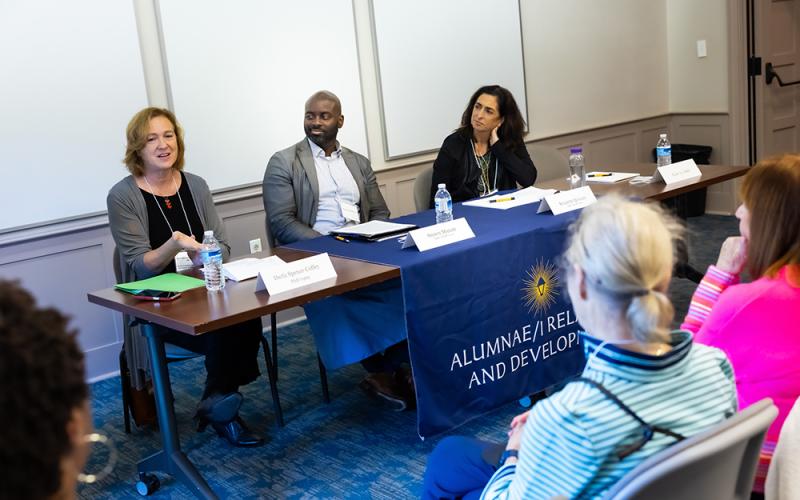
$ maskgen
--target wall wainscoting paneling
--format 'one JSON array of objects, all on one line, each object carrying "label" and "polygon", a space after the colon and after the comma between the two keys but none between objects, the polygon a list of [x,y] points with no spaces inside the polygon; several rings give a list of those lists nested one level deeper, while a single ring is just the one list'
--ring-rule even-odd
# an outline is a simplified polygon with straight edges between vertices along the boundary
[{"label": "wall wainscoting paneling", "polygon": [[585,155],[586,159],[585,163],[588,170],[602,170],[607,168],[607,165],[622,164],[629,162],[636,157],[637,147],[637,138],[634,132],[602,138],[590,141]]},{"label": "wall wainscoting paneling", "polygon": [[113,241],[106,225],[105,228],[62,235],[51,238],[4,247],[0,264],[0,276],[4,279],[16,279],[35,296],[40,306],[54,307],[70,316],[70,327],[79,330],[79,342],[86,355],[87,376],[92,379],[117,371],[117,359],[122,339],[122,315],[89,303],[86,297],[89,291],[109,287],[114,281],[112,264],[113,252]]},{"label": "wall wainscoting paneling", "polygon": [[[96,215],[90,216],[93,225],[88,228],[75,220],[55,222],[46,227],[20,230],[18,234],[3,234],[0,246],[0,278],[19,279],[25,287],[33,292],[40,304],[56,307],[73,317],[72,325],[80,330],[79,340],[87,356],[87,378],[94,380],[115,374],[117,369],[117,355],[121,347],[122,327],[121,315],[88,302],[85,295],[90,291],[114,286],[112,262],[114,244],[106,223]],[[667,130],[673,143],[707,144],[713,147],[712,163],[730,163],[729,118],[727,114],[666,115],[537,140],[536,142],[550,145],[563,152],[566,159],[570,146],[584,147],[588,168],[602,168],[626,162],[648,162],[659,133]],[[225,222],[234,257],[249,254],[249,241],[261,237],[263,248],[267,248],[260,183],[215,193],[215,199],[219,214]],[[423,171],[432,168],[432,162],[427,155],[425,160],[408,166],[380,171],[375,175],[393,217],[415,212],[413,197],[414,180]],[[735,182],[728,182],[708,189],[707,212],[732,214],[736,207]],[[303,316],[302,308],[294,308],[278,315],[279,322],[292,321]]]},{"label": "wall wainscoting paneling", "polygon": [[[728,115],[710,114],[696,115],[677,114],[672,116],[672,142],[705,145],[713,147],[709,163],[716,164],[732,164],[732,150],[730,142],[730,124]],[[737,199],[738,187],[741,178],[709,187],[707,191],[706,208],[707,213],[724,214],[730,214],[734,212],[738,203]]]},{"label": "wall wainscoting paneling", "polygon": [[[655,145],[659,133],[669,130],[670,116],[659,116],[610,126],[583,131],[565,135],[537,140],[533,143],[548,144],[558,149],[566,158],[571,147],[582,147],[586,162],[587,169],[607,169],[610,165],[640,162],[651,162],[650,151]],[[566,176],[567,166],[565,162],[564,170]],[[535,164],[537,158],[533,158]]]},{"label": "wall wainscoting paneling", "polygon": [[421,163],[396,169],[386,170],[376,173],[379,185],[385,185],[386,189],[382,191],[392,216],[395,217],[416,212],[413,191],[415,178],[422,172],[433,167],[433,162],[426,161]]}]

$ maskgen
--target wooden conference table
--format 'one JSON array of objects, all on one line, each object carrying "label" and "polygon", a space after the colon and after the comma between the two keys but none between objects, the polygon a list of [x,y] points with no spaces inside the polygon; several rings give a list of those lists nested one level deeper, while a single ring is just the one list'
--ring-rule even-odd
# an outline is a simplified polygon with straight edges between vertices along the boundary
[{"label": "wooden conference table", "polygon": [[[681,182],[668,186],[662,182],[649,184],[631,184],[626,180],[614,184],[588,183],[596,196],[600,196],[611,193],[616,193],[625,196],[634,196],[639,198],[660,201],[668,199],[745,175],[750,167],[746,166],[697,165],[703,175],[699,180]],[[631,173],[650,176],[655,172],[655,164],[649,163],[632,163],[628,164],[615,165],[607,170],[609,171]],[[564,190],[570,188],[569,180],[564,179],[555,179],[536,184],[537,187]]]},{"label": "wooden conference table", "polygon": [[[88,301],[109,308],[142,320],[141,328],[148,341],[158,421],[161,432],[162,450],[140,461],[137,468],[140,475],[155,471],[162,471],[170,474],[183,483],[197,496],[203,498],[218,498],[181,449],[175,419],[172,394],[166,362],[164,343],[154,328],[153,323],[191,335],[198,335],[297,306],[322,298],[347,292],[399,277],[399,268],[334,257],[330,257],[338,277],[332,282],[316,284],[273,296],[265,292],[255,293],[256,279],[239,282],[228,281],[222,293],[208,293],[203,287],[185,291],[180,299],[165,303],[142,301],[111,288],[89,293]],[[277,247],[271,252],[263,252],[254,256],[259,257],[275,255],[288,262],[311,256],[308,252]],[[267,372],[272,372],[270,356],[266,354]],[[275,384],[271,383],[274,401],[278,402]]]}]

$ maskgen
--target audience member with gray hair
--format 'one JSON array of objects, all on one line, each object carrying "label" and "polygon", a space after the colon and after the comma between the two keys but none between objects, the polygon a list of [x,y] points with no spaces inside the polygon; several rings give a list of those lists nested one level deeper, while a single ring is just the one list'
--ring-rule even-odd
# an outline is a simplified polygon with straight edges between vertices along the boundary
[{"label": "audience member with gray hair", "polygon": [[656,205],[634,202],[608,195],[586,209],[572,228],[564,260],[563,278],[579,324],[587,362],[581,376],[511,421],[507,443],[495,444],[461,436],[443,438],[431,455],[424,481],[423,498],[548,498],[559,495],[575,498],[597,498],[645,459],[680,440],[697,433],[736,413],[737,401],[731,364],[720,350],[692,343],[692,333],[668,330],[675,312],[666,294],[674,261],[674,246],[681,227]]}]

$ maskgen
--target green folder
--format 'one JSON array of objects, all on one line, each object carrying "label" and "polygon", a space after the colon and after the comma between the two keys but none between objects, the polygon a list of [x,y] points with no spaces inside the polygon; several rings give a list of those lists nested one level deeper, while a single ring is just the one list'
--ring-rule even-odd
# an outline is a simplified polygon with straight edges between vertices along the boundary
[{"label": "green folder", "polygon": [[130,293],[134,293],[140,290],[153,290],[169,292],[183,292],[187,290],[204,286],[204,281],[200,279],[176,273],[166,273],[161,275],[155,276],[147,279],[121,284],[117,284],[114,288]]}]

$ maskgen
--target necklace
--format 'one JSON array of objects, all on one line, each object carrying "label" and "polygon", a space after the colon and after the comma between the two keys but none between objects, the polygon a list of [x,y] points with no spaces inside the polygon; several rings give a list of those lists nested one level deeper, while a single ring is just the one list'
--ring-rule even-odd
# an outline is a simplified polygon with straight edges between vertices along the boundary
[{"label": "necklace", "polygon": [[490,149],[484,156],[478,156],[475,147],[474,141],[471,139],[471,144],[475,160],[480,172],[478,187],[481,197],[485,196],[494,192],[497,190],[497,178],[499,167],[495,158],[494,186],[490,186],[489,179],[489,172],[492,156]]},{"label": "necklace", "polygon": [[[154,192],[154,190],[145,174],[144,179],[150,190],[151,195],[152,195],[161,214],[169,228],[171,233],[175,232],[159,202],[157,197]],[[181,206],[187,225],[189,233],[192,233],[191,225],[189,221],[188,216],[185,209],[185,205],[182,200],[178,186],[174,178],[174,172],[173,170],[172,178],[173,184]],[[171,202],[166,201],[167,208],[171,210]]]}]

